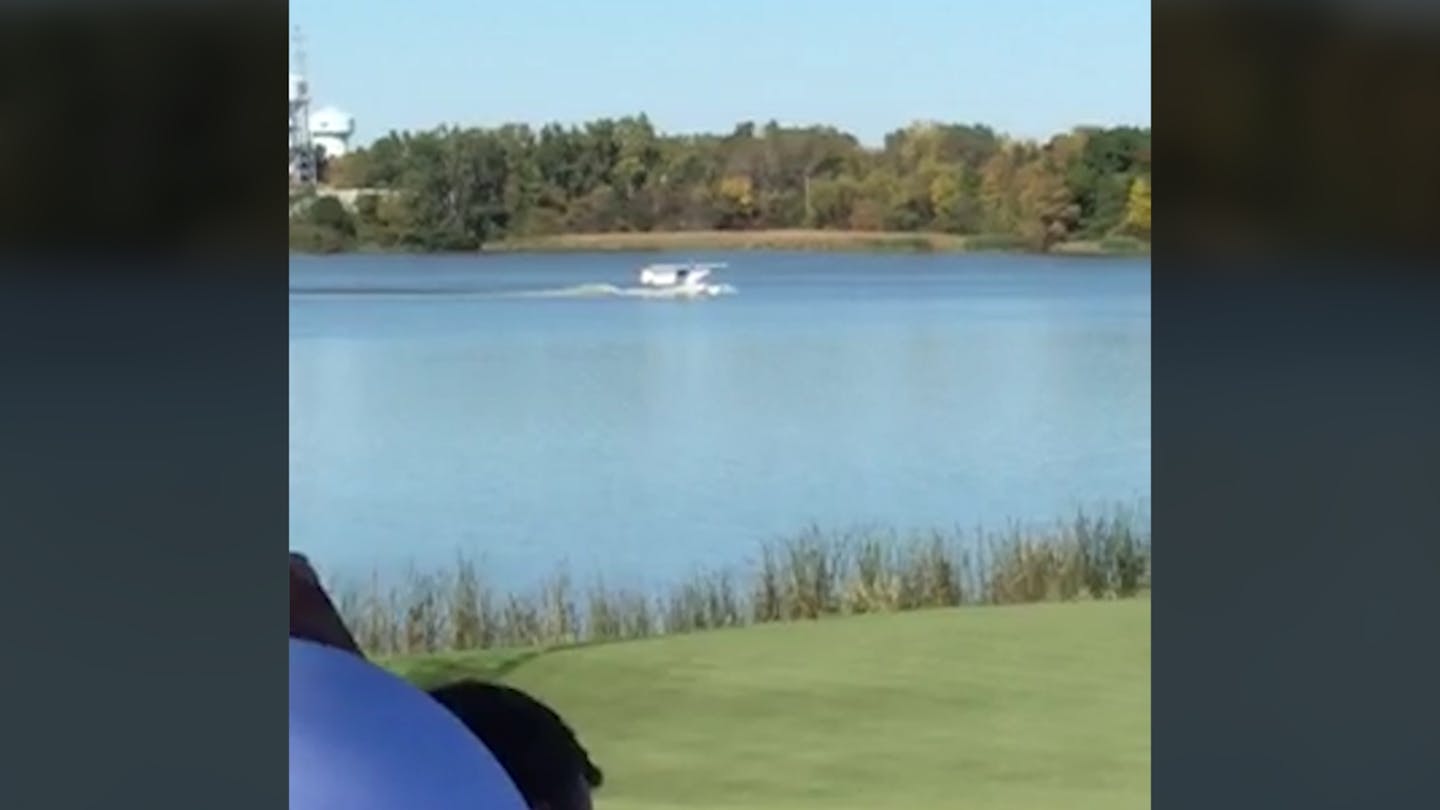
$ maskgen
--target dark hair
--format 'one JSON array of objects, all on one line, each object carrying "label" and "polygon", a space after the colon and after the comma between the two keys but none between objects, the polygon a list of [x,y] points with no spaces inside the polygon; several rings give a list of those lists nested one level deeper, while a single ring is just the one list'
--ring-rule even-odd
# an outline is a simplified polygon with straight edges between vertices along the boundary
[{"label": "dark hair", "polygon": [[603,785],[603,773],[595,766],[571,729],[552,709],[520,690],[498,684],[466,680],[431,690],[429,694],[443,705],[483,742],[507,773],[530,806],[567,807],[573,802],[581,778],[592,790]]}]

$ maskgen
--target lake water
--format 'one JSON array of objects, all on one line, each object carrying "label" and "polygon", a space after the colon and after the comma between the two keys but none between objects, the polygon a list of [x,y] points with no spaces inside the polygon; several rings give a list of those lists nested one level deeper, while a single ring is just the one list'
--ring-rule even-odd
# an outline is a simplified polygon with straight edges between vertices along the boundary
[{"label": "lake water", "polygon": [[[1137,503],[1150,493],[1150,265],[1148,259],[744,253],[735,255],[381,256],[293,257],[290,266],[290,543],[336,574],[446,563],[460,550],[481,561],[491,579],[522,587],[565,562],[573,574],[650,582],[749,559],[761,541],[814,526],[841,529],[873,524],[899,529],[1056,520],[1084,507]],[[736,294],[702,301],[642,300],[593,285],[630,286],[635,269],[650,261],[689,259],[730,261],[715,277],[734,286]]]}]

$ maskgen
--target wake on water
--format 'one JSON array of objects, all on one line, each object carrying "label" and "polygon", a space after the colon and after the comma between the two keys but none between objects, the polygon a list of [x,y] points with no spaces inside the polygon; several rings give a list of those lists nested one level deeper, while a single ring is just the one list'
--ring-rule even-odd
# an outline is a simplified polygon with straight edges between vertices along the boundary
[{"label": "wake on water", "polygon": [[733,295],[738,291],[729,284],[709,284],[696,287],[623,287],[608,283],[586,283],[564,287],[547,289],[490,292],[451,288],[447,289],[321,288],[301,289],[291,288],[291,294],[309,297],[336,297],[371,296],[395,299],[420,299],[438,296],[449,298],[476,299],[582,299],[621,298],[657,300],[688,300]]},{"label": "wake on water", "polygon": [[593,283],[546,290],[526,291],[498,294],[493,297],[514,298],[557,298],[568,299],[605,298],[676,299],[693,299],[736,294],[734,286],[723,284],[709,285],[702,291],[679,288],[620,287],[616,285],[603,283]]}]

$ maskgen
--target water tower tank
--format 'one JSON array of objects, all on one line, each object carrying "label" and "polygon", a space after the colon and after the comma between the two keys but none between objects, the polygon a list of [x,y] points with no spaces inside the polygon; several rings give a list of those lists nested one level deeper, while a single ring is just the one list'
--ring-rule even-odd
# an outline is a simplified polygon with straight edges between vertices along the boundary
[{"label": "water tower tank", "polygon": [[310,117],[310,127],[313,134],[341,137],[347,137],[354,132],[354,118],[349,114],[335,107],[325,107],[313,113]]},{"label": "water tower tank", "polygon": [[350,114],[333,107],[327,107],[313,113],[309,120],[311,133],[315,144],[329,157],[335,158],[343,156],[349,152],[349,140],[355,130],[354,119]]}]

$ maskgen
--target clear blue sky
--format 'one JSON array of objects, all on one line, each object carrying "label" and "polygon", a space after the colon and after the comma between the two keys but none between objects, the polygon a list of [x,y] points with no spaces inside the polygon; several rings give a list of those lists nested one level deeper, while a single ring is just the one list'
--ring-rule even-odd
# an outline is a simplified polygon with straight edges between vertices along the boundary
[{"label": "clear blue sky", "polygon": [[727,132],[740,120],[835,124],[874,145],[890,130],[920,119],[985,123],[1014,136],[1039,138],[1082,124],[1150,124],[1150,4],[1145,0],[701,0],[290,0],[291,23],[304,29],[312,87],[318,103],[338,106],[356,115],[359,141],[367,142],[391,129],[425,129],[444,123],[488,126],[506,122],[565,123],[643,112],[664,132]]}]

